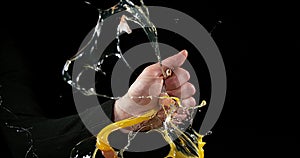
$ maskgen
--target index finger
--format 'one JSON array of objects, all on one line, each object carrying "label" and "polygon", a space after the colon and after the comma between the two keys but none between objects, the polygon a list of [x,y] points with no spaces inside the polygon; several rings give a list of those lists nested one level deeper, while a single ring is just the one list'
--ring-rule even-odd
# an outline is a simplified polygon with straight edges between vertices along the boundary
[{"label": "index finger", "polygon": [[180,67],[185,61],[187,59],[188,53],[186,50],[183,50],[178,53],[165,59],[162,61],[162,65],[167,67],[172,68]]}]

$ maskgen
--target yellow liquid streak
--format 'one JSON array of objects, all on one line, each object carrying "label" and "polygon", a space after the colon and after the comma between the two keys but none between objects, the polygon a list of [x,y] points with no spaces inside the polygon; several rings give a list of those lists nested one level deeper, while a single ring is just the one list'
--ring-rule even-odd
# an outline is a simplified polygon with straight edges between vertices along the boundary
[{"label": "yellow liquid streak", "polygon": [[114,150],[109,144],[108,138],[109,134],[117,130],[135,125],[147,120],[151,119],[157,112],[157,110],[151,110],[146,113],[140,116],[136,117],[131,117],[127,119],[122,120],[111,124],[107,126],[100,131],[97,136],[97,141],[96,145],[97,149],[95,151],[93,155],[93,158],[94,158],[98,149],[102,151],[111,151],[115,152]]},{"label": "yellow liquid streak", "polygon": [[[191,144],[196,151],[196,154],[197,152],[198,156],[190,156],[185,154],[180,151],[178,151],[175,144],[169,135],[167,131],[168,130],[160,131],[159,131],[170,146],[170,150],[168,154],[165,158],[204,158],[204,151],[203,147],[205,144],[206,143],[202,141],[203,135],[198,134],[197,132],[193,131],[194,133],[197,137],[197,142],[198,146],[197,146],[187,137],[185,133],[184,133],[180,130],[173,124],[171,122],[171,126],[175,129],[177,136],[179,135],[179,140],[181,141],[181,145],[185,147],[186,141],[183,140],[187,140],[189,144]],[[189,150],[186,148],[185,148],[185,149]]]},{"label": "yellow liquid streak", "polygon": [[[179,129],[171,122],[169,122],[173,129],[174,129],[178,137],[179,135],[179,140],[181,141],[181,145],[183,146],[187,143],[183,140],[187,140],[189,144],[191,144],[196,151],[198,155],[199,156],[192,156],[186,155],[183,153],[177,150],[175,143],[173,141],[166,130],[162,131],[159,131],[163,136],[165,140],[169,143],[170,147],[170,150],[168,154],[165,158],[204,158],[204,151],[203,147],[206,143],[202,141],[203,135],[201,135],[195,131],[193,129],[193,133],[197,136],[197,142],[198,146],[190,140],[186,134]],[[175,100],[179,106],[180,107],[181,107],[180,100],[179,98],[173,97],[169,97]],[[204,99],[198,107],[202,107],[206,105],[206,101]],[[187,147],[186,149],[188,150]],[[168,98],[167,96],[166,98]]]},{"label": "yellow liquid streak", "polygon": [[[131,117],[127,119],[116,122],[109,125],[104,128],[98,133],[97,138],[96,148],[94,152],[92,157],[95,158],[96,154],[98,150],[104,151],[111,151],[114,153],[114,157],[118,157],[114,149],[109,145],[108,136],[113,132],[122,128],[124,128],[132,126],[144,122],[142,121],[150,120],[157,112],[157,110],[151,110],[146,113],[140,116],[136,117]],[[177,150],[175,143],[173,141],[168,134],[167,130],[156,130],[161,133],[165,140],[170,146],[170,150],[168,154],[165,158],[204,158],[204,152],[203,147],[206,143],[202,141],[203,136],[194,131],[194,133],[197,137],[197,142],[198,146],[197,146],[180,130],[173,124],[170,122],[172,127],[175,129],[180,136],[179,138],[184,146],[185,142],[183,138],[184,137],[191,145],[198,151],[196,151],[199,156],[189,156]],[[180,99],[176,97],[163,96],[161,99],[170,98],[176,101],[180,108],[181,106]],[[201,107],[207,104],[204,100],[200,105],[200,107]]]}]

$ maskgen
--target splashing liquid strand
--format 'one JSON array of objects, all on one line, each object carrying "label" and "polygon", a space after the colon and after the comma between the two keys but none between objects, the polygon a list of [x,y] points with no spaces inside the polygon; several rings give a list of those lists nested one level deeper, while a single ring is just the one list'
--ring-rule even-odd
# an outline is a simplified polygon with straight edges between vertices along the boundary
[{"label": "splashing liquid strand", "polygon": [[[119,36],[124,32],[130,34],[132,30],[130,28],[127,21],[133,22],[141,26],[148,38],[155,52],[157,60],[161,67],[163,77],[166,78],[172,73],[170,70],[164,71],[162,67],[160,52],[157,37],[157,32],[156,28],[150,20],[148,9],[141,0],[141,6],[137,6],[129,0],[120,0],[120,2],[114,6],[106,10],[99,10],[99,17],[92,36],[85,46],[84,46],[70,59],[66,62],[62,73],[65,81],[73,87],[85,95],[95,95],[111,99],[118,99],[121,97],[113,97],[97,93],[94,88],[83,87],[79,84],[80,78],[88,68],[89,69],[106,74],[101,68],[101,66],[104,60],[103,58],[95,62],[85,63],[82,71],[78,73],[76,78],[73,82],[69,66],[75,61],[82,58],[87,58],[93,54],[98,53],[95,50],[100,35],[104,20],[108,17],[122,11],[128,12],[132,16],[122,16],[120,23],[117,28],[117,32],[116,36],[117,42],[117,52],[105,56],[107,57],[113,55],[119,57],[131,71],[132,69],[130,65],[123,56],[120,46],[120,41]],[[157,129],[151,129],[151,131],[159,132],[165,140],[170,146],[170,150],[168,154],[165,158],[204,158],[204,152],[203,147],[206,143],[202,141],[203,136],[196,132],[191,126],[192,118],[182,121],[189,123],[189,127],[184,131],[175,124],[175,119],[172,114],[180,108],[187,112],[193,111],[207,104],[204,100],[199,106],[186,108],[181,102],[180,98],[164,95],[166,96],[137,96],[137,98],[149,98],[156,97],[160,99],[166,99],[171,101],[166,104],[161,104],[163,110],[166,117],[162,127]],[[108,125],[99,132],[96,137],[96,149],[91,157],[95,158],[99,149],[106,158],[112,158],[123,157],[123,153],[130,144],[130,142],[135,136],[128,136],[128,145],[119,151],[115,151],[109,144],[108,136],[114,131],[140,124],[145,121],[152,119],[157,114],[158,110],[150,110],[142,115],[119,121]],[[164,87],[161,93],[164,93]]]},{"label": "splashing liquid strand", "polygon": [[[188,128],[188,132],[184,132],[179,129],[176,125],[172,123],[171,113],[165,111],[167,118],[165,122],[167,128],[155,129],[151,129],[158,132],[159,132],[170,146],[170,153],[164,158],[204,158],[204,152],[203,147],[206,143],[202,141],[203,135],[198,134],[197,132],[190,127]],[[151,110],[146,113],[142,115],[137,117],[133,117],[116,122],[111,124],[107,126],[98,133],[97,138],[96,148],[94,152],[93,157],[94,158],[98,150],[98,149],[105,153],[109,153],[107,158],[117,158],[117,152],[109,145],[108,136],[113,132],[117,130],[135,125],[145,121],[149,120],[154,117],[157,112],[156,110]],[[170,136],[170,129],[174,129],[172,133],[176,135],[180,142],[180,147],[175,144],[172,139],[172,136]],[[171,99],[174,99],[174,102],[179,103],[181,99],[174,97],[168,97]],[[204,100],[199,106],[205,106],[205,101]],[[164,99],[169,98],[165,96],[159,99]],[[166,106],[174,106],[172,104]],[[194,153],[190,153],[191,150]],[[165,106],[167,105],[163,105],[161,106]]]},{"label": "splashing liquid strand", "polygon": [[[6,127],[13,130],[18,133],[22,133],[22,135],[24,134],[27,140],[27,150],[25,154],[24,158],[38,158],[38,156],[36,153],[36,149],[34,145],[34,139],[32,135],[31,131],[33,127],[27,127],[21,122],[24,121],[15,114],[7,107],[3,105],[2,106],[3,100],[1,94],[0,96],[0,110],[2,110],[8,114],[12,117],[17,120],[18,124],[19,125],[15,125],[11,123],[6,122],[4,123]],[[1,89],[1,84],[0,87]]]},{"label": "splashing liquid strand", "polygon": [[[138,117],[133,117],[123,120],[113,123],[107,126],[98,133],[97,137],[97,141],[96,145],[99,150],[106,152],[111,152],[111,151],[115,153],[115,156],[113,157],[117,157],[117,155],[114,150],[109,144],[108,138],[109,134],[119,129],[120,129],[132,126],[140,123],[144,121],[149,120],[154,117],[157,111],[155,110],[151,110],[145,114]],[[94,151],[97,152],[97,149]]]}]

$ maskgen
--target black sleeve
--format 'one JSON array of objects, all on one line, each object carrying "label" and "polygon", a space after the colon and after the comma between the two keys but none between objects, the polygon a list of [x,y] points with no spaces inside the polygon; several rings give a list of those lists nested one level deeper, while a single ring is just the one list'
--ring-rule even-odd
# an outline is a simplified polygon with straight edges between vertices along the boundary
[{"label": "black sleeve", "polygon": [[[111,122],[104,120],[91,120],[89,125],[93,125],[93,128],[86,129],[88,125],[83,123],[81,119],[89,119],[89,117],[94,118],[95,113],[92,108],[82,113],[80,118],[79,115],[73,115],[65,117],[58,119],[49,119],[42,117],[25,116],[20,117],[10,111],[5,111],[5,109],[2,109],[1,114],[1,131],[5,140],[5,143],[10,151],[9,151],[14,158],[24,158],[27,152],[32,156],[33,152],[37,155],[42,158],[48,158],[59,157],[64,158],[69,156],[72,149],[76,144],[85,139],[94,136],[90,133],[99,131]],[[101,106],[105,107],[103,109],[107,115],[110,115],[112,110],[113,104],[114,101],[108,101]]]},{"label": "black sleeve", "polygon": [[[45,117],[37,101],[28,81],[28,78],[26,70],[22,64],[22,61],[18,51],[9,40],[1,40],[0,63],[0,129],[3,141],[0,142],[7,147],[0,149],[8,149],[8,151],[1,152],[2,157],[6,153],[10,153],[11,157],[16,158],[24,158],[26,154],[28,158],[34,157],[34,153],[40,158],[65,158],[70,157],[70,152],[75,145],[86,138],[92,137],[94,132],[99,132],[102,128],[111,123],[110,119],[105,120],[93,119],[95,115],[98,115],[99,106],[97,107],[93,107],[79,114],[63,117],[56,119],[50,119]],[[110,100],[101,105],[102,109],[107,116],[107,118],[113,118],[113,110],[114,100]]]}]

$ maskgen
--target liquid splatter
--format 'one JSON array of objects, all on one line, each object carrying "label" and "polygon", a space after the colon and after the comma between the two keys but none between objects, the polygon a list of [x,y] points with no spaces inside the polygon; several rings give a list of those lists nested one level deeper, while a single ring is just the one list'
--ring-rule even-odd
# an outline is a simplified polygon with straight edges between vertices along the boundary
[{"label": "liquid splatter", "polygon": [[[12,117],[18,122],[18,125],[15,125],[11,123],[7,122],[5,122],[5,126],[10,129],[14,130],[17,133],[22,133],[26,138],[28,143],[28,147],[25,154],[24,158],[28,158],[29,157],[34,158],[38,158],[38,155],[35,153],[34,140],[32,136],[32,134],[30,130],[33,128],[31,127],[26,127],[24,124],[24,126],[20,123],[22,122],[20,118],[12,112],[7,107],[3,105],[3,99],[1,95],[0,98],[0,109],[7,113]],[[0,87],[1,89],[1,85]]]},{"label": "liquid splatter", "polygon": [[[157,61],[160,65],[164,79],[172,72],[163,71],[157,36],[157,32],[156,28],[150,20],[148,9],[141,0],[141,5],[139,6],[128,0],[121,0],[118,4],[106,10],[99,10],[99,17],[92,36],[85,46],[84,46],[70,59],[66,63],[62,72],[65,81],[85,95],[95,95],[111,99],[118,99],[121,97],[114,97],[103,94],[96,93],[95,89],[81,86],[79,81],[84,72],[89,69],[106,74],[101,67],[107,57],[111,56],[115,56],[121,59],[129,69],[133,71],[130,65],[124,57],[120,45],[120,35],[124,32],[128,34],[132,32],[127,22],[128,21],[136,23],[143,29],[151,44],[154,50]],[[204,158],[204,153],[203,146],[206,144],[202,140],[205,135],[201,135],[194,130],[191,125],[193,119],[190,117],[184,120],[178,120],[173,114],[180,111],[187,113],[193,114],[195,110],[200,108],[206,105],[205,100],[198,106],[187,108],[181,104],[180,98],[164,95],[166,96],[137,96],[137,98],[151,98],[156,97],[159,99],[167,99],[171,101],[166,104],[160,104],[166,117],[161,128],[151,129],[151,131],[159,132],[165,140],[170,145],[170,150],[166,158]],[[99,41],[102,26],[106,18],[122,11],[130,12],[130,16],[124,16],[120,17],[120,22],[117,28],[116,38],[117,42],[117,52],[105,56],[97,61],[90,60],[84,65],[84,69],[75,76],[77,76],[74,81],[71,76],[70,65],[81,58],[88,58],[92,54],[97,53],[96,46]],[[158,111],[153,109],[140,116],[136,116],[113,123],[108,125],[99,132],[96,137],[96,148],[93,153],[84,155],[95,158],[99,150],[107,158],[111,158],[124,157],[123,152],[129,148],[131,142],[139,131],[129,132],[128,137],[128,143],[124,148],[117,151],[110,145],[108,137],[112,132],[139,124],[141,125],[142,122],[147,121],[155,117]],[[77,158],[79,154],[76,148],[84,141],[75,146],[71,155],[72,158]],[[188,128],[183,128],[183,125],[188,126]],[[165,91],[164,87],[162,93]],[[142,125],[140,129],[144,128]]]},{"label": "liquid splatter", "polygon": [[211,34],[214,32],[218,25],[222,24],[224,22],[220,20],[218,20],[213,27],[209,32]]}]

